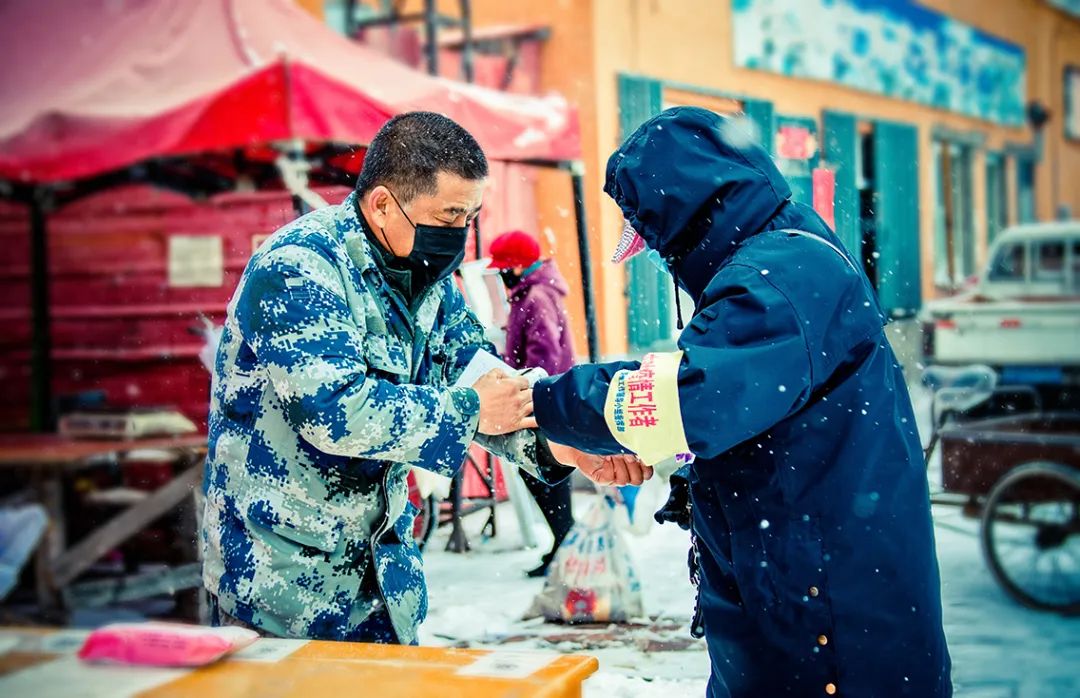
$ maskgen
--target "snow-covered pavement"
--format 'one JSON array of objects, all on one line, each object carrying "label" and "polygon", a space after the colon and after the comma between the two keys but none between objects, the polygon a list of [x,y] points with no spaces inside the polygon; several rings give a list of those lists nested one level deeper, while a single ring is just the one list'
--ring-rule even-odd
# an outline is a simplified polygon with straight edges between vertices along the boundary
[{"label": "snow-covered pavement", "polygon": [[[611,633],[520,620],[543,581],[526,579],[522,571],[534,565],[540,551],[517,550],[520,538],[511,506],[501,505],[498,512],[499,535],[485,542],[473,533],[474,551],[463,556],[444,552],[445,528],[433,540],[426,559],[431,611],[420,638],[426,644],[584,652],[599,657],[601,670],[586,683],[586,697],[671,697],[703,695],[709,667],[704,645],[687,637],[693,594],[686,577],[687,534],[672,526],[655,526],[645,538],[631,538],[643,580],[647,614],[669,621],[656,623],[662,629],[637,628],[610,638]],[[956,695],[978,698],[1080,698],[1080,619],[1035,612],[1017,606],[996,586],[981,557],[976,521],[963,518],[958,508],[935,508],[938,549],[942,573],[946,628],[954,663]],[[662,643],[681,644],[685,638],[690,647],[675,651],[656,649]],[[587,507],[589,495],[575,494],[575,509]],[[478,517],[467,523],[477,532],[482,520]]]},{"label": "snow-covered pavement", "polygon": [[[493,647],[587,653],[599,658],[602,670],[587,682],[585,696],[661,696],[665,697],[702,695],[710,668],[703,641],[691,640],[687,631],[694,598],[687,576],[686,557],[688,542],[687,533],[671,525],[653,527],[646,537],[630,539],[641,574],[647,614],[660,617],[661,632],[644,627],[629,630],[612,639],[597,637],[608,633],[522,619],[544,580],[527,579],[523,572],[536,564],[542,550],[521,550],[517,522],[511,505],[503,504],[497,509],[498,537],[485,541],[472,533],[473,552],[463,555],[444,552],[448,529],[441,529],[431,541],[425,559],[430,601],[429,619],[421,628],[421,643],[437,645],[466,644],[471,647]],[[647,651],[648,640],[663,642],[669,640],[688,641],[690,648],[683,651]],[[575,511],[584,513],[594,495],[575,493]],[[541,547],[550,545],[550,537],[540,524],[536,528]],[[478,532],[483,521],[482,514],[467,522],[470,532]]]},{"label": "snow-covered pavement", "polygon": [[945,625],[954,665],[953,677],[957,695],[984,698],[1080,698],[1080,618],[1070,618],[1028,610],[1011,601],[997,585],[984,563],[978,540],[978,521],[962,517],[959,508],[935,507],[935,517],[939,560],[941,564]]}]

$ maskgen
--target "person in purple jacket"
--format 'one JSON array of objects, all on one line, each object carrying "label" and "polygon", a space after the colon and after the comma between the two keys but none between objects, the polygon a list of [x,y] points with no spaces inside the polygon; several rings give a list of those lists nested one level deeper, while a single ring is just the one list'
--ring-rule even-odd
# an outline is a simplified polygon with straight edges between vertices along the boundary
[{"label": "person in purple jacket", "polygon": [[[503,233],[493,241],[490,248],[491,268],[498,269],[506,287],[511,308],[507,322],[505,360],[515,369],[540,367],[553,376],[569,370],[574,365],[574,350],[564,302],[568,289],[567,284],[551,260],[540,260],[540,247],[533,237],[521,231]],[[539,506],[554,537],[551,549],[543,557],[540,565],[526,573],[531,577],[545,576],[556,552],[574,523],[571,507],[571,482],[569,478],[550,486],[519,470],[527,488]]]}]

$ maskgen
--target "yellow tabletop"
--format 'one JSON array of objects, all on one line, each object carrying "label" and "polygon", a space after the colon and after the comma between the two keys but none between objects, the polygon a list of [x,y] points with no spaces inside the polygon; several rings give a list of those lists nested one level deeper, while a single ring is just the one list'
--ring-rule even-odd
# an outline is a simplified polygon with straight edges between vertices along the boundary
[{"label": "yellow tabletop", "polygon": [[79,685],[85,695],[125,695],[164,698],[195,696],[205,698],[253,696],[296,696],[302,698],[335,698],[348,695],[402,697],[428,695],[469,698],[571,698],[581,696],[582,682],[599,668],[595,657],[551,653],[398,646],[351,643],[262,639],[236,656],[197,670],[142,669],[84,664],[69,653],[79,644],[77,633],[63,633],[68,639],[57,641],[21,634],[30,640],[8,645],[6,652],[0,651],[0,695],[60,695],[54,689]]}]

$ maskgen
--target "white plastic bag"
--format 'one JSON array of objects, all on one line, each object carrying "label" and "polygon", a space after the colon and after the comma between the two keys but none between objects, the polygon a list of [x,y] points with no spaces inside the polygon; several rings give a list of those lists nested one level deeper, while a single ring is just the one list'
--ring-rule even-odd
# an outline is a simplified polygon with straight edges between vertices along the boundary
[{"label": "white plastic bag", "polygon": [[679,468],[694,461],[692,454],[680,454],[654,465],[654,476],[639,486],[631,485],[607,488],[607,495],[613,499],[616,504],[614,514],[616,523],[621,530],[625,530],[638,537],[647,536],[655,523],[654,513],[663,506],[670,492],[670,477]]},{"label": "white plastic bag", "polygon": [[654,524],[653,514],[662,504],[667,495],[668,488],[667,481],[655,476],[640,486],[629,485],[609,488],[608,495],[615,503],[613,518],[619,530],[626,531],[636,537],[646,536],[651,530]]},{"label": "white plastic bag", "polygon": [[224,326],[216,325],[210,320],[204,316],[199,316],[200,324],[196,330],[199,335],[203,337],[204,344],[199,353],[199,357],[200,361],[206,370],[212,373],[215,365],[217,349],[220,341]]},{"label": "white plastic bag", "polygon": [[544,588],[535,600],[530,615],[540,615],[549,620],[577,623],[610,622],[625,622],[644,615],[644,610],[640,581],[627,543],[615,525],[614,502],[606,496],[598,498],[583,518],[576,523],[560,547],[550,568]]}]

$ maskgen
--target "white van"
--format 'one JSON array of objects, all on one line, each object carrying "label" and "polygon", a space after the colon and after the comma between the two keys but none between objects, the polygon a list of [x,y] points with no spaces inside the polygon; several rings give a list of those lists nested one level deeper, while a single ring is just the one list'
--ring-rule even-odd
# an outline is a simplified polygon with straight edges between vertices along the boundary
[{"label": "white van", "polygon": [[1080,221],[1015,226],[1006,230],[995,241],[990,251],[989,262],[972,290],[961,295],[928,303],[920,315],[923,329],[924,356],[927,363],[951,365],[986,364],[1000,371],[1007,382],[1080,382]]}]

